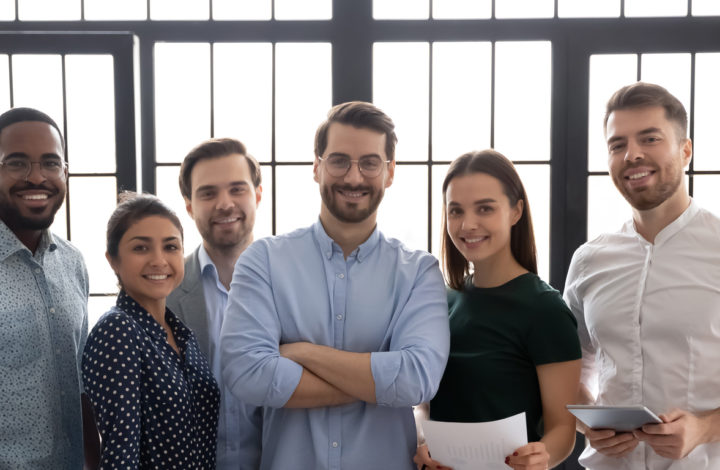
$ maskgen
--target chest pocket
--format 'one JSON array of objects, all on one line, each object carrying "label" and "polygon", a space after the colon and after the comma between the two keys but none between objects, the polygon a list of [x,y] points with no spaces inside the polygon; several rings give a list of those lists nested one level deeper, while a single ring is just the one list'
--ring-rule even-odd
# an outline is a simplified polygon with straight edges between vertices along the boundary
[{"label": "chest pocket", "polygon": [[35,362],[40,356],[42,351],[39,325],[35,312],[31,309],[18,309],[0,312],[0,368],[15,369],[20,369],[28,366]]}]

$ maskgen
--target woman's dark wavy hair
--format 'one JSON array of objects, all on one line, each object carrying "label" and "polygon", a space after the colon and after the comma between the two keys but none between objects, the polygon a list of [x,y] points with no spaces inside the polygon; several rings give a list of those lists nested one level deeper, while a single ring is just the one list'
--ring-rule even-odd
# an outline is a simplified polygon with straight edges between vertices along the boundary
[{"label": "woman's dark wavy hair", "polygon": [[118,253],[119,242],[128,229],[135,223],[149,216],[159,216],[168,219],[179,231],[183,239],[183,228],[175,212],[171,209],[156,196],[149,194],[141,194],[129,191],[124,191],[118,196],[119,204],[109,219],[107,226],[107,243],[106,248],[107,252],[111,257],[116,258]]},{"label": "woman's dark wavy hair", "polygon": [[486,150],[469,152],[455,159],[450,166],[442,186],[443,198],[442,225],[442,256],[444,272],[446,281],[451,288],[457,290],[462,290],[465,278],[470,274],[468,261],[455,246],[447,232],[447,202],[446,195],[449,184],[456,177],[478,173],[483,173],[491,176],[500,181],[504,193],[513,207],[519,200],[523,200],[523,211],[519,221],[511,228],[510,244],[512,255],[519,264],[532,273],[537,274],[537,256],[531,214],[526,192],[517,172],[512,162],[500,153],[491,149]]}]

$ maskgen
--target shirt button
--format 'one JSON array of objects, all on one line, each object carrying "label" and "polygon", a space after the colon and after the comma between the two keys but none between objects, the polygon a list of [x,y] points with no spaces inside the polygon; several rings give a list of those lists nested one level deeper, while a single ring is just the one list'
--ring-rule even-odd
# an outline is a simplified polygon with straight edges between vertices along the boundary
[{"label": "shirt button", "polygon": [[341,320],[343,319],[343,315],[342,314],[338,314],[337,316],[336,314],[336,318],[337,320]]},{"label": "shirt button", "polygon": [[334,448],[337,448],[339,444],[337,443],[339,442],[333,442],[332,445]]},{"label": "shirt button", "polygon": [[37,274],[41,273],[41,269],[40,268],[36,268],[35,271],[35,273],[39,273]]},{"label": "shirt button", "polygon": [[50,313],[55,313],[55,309],[51,307],[49,310]]},{"label": "shirt button", "polygon": [[343,273],[339,273],[341,274],[338,274],[338,278],[343,279],[345,278],[343,277],[345,277]]}]

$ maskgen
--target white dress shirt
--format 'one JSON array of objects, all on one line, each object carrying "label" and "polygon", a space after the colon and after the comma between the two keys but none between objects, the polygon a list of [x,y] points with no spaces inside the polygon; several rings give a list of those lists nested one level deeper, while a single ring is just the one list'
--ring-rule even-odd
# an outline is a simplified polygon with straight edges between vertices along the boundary
[{"label": "white dress shirt", "polygon": [[[720,408],[720,219],[692,202],[682,215],[662,230],[652,244],[638,234],[631,220],[618,233],[604,234],[580,247],[573,256],[566,283],[565,300],[577,318],[583,354],[582,382],[591,390],[598,389],[596,403],[604,405],[645,405],[658,415],[676,408],[697,412]],[[604,456],[588,446],[579,462],[592,470],[654,469],[720,469],[720,443],[699,445],[684,459],[675,461],[661,457],[642,442],[630,455],[620,459]]]}]

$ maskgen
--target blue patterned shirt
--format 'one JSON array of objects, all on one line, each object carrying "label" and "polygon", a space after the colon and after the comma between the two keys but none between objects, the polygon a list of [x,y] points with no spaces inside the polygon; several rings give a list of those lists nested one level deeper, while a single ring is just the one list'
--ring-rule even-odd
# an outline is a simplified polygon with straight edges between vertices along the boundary
[{"label": "blue patterned shirt", "polygon": [[220,393],[207,362],[192,332],[182,324],[168,308],[165,312],[165,319],[172,332],[180,354],[169,345],[165,329],[141,306],[121,290],[115,306],[101,318],[90,333],[82,360],[82,372],[85,388],[93,404],[103,444],[101,467],[105,469],[215,470],[216,438]]},{"label": "blue patterned shirt", "polygon": [[[221,338],[222,368],[226,385],[237,398],[251,404],[265,406],[264,415],[261,469],[285,470],[290,469],[336,470],[375,469],[412,470],[416,444],[416,435],[412,406],[432,398],[440,382],[449,353],[449,329],[445,289],[437,260],[428,253],[408,249],[397,240],[387,238],[376,229],[346,260],[341,249],[318,222],[312,226],[281,236],[258,240],[245,250],[236,263]],[[341,406],[304,409],[283,409],[299,383],[303,366],[279,355],[278,344],[304,341],[352,352],[370,352],[377,405],[360,401]]]},{"label": "blue patterned shirt", "polygon": [[34,254],[0,220],[0,467],[14,470],[81,469],[83,464],[81,411],[80,397],[81,387],[78,364],[87,333],[88,274],[80,252],[67,242],[45,231]]}]

